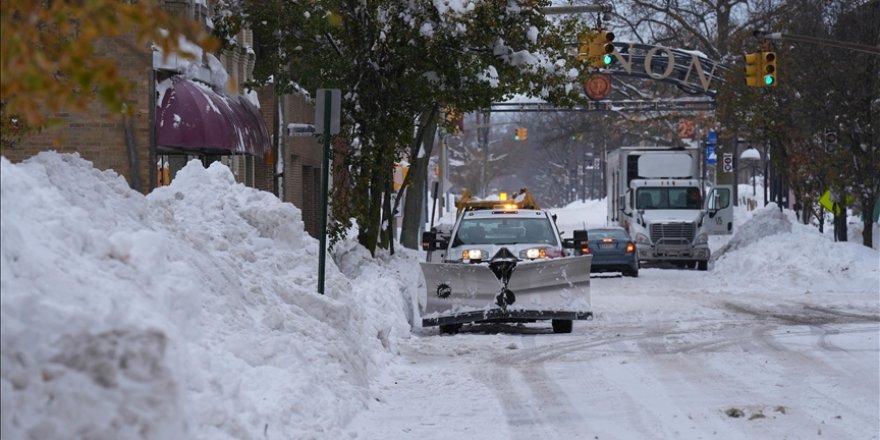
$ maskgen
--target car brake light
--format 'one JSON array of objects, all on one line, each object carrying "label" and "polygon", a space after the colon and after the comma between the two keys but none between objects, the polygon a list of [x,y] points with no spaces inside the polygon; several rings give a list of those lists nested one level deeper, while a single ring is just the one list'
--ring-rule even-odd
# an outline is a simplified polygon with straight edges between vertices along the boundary
[{"label": "car brake light", "polygon": [[589,248],[587,247],[583,247],[585,248],[581,248],[581,253],[584,254],[590,254],[591,252]]},{"label": "car brake light", "polygon": [[628,242],[626,246],[626,253],[633,253],[635,250],[635,246],[632,242]]}]

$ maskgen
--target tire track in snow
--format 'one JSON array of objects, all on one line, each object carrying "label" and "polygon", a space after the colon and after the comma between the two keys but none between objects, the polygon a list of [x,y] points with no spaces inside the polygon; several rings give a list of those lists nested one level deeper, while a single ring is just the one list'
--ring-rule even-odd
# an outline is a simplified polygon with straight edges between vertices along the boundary
[{"label": "tire track in snow", "polygon": [[529,396],[521,390],[511,378],[511,368],[503,365],[492,364],[472,368],[471,375],[477,380],[493,390],[505,416],[507,425],[509,426],[512,440],[532,440],[536,438],[554,438],[560,435],[553,426],[543,419],[538,409],[530,404]]},{"label": "tire track in snow", "polygon": [[[783,358],[786,368],[785,374],[796,375],[806,364],[811,374],[804,378],[801,390],[801,401],[812,402],[811,408],[804,408],[811,411],[811,419],[832,422],[849,419],[855,417],[867,421],[877,421],[877,412],[880,408],[880,403],[876,399],[872,402],[855,400],[855,396],[842,398],[836,389],[842,387],[849,389],[859,389],[867,386],[877,390],[879,380],[876,376],[872,378],[855,375],[853,371],[864,370],[866,366],[851,364],[858,358],[851,355],[848,350],[833,343],[829,339],[839,336],[863,333],[880,334],[880,327],[870,324],[871,320],[866,320],[861,317],[852,320],[851,316],[843,321],[851,322],[844,328],[828,328],[828,325],[810,325],[806,330],[779,332],[766,332],[765,340],[772,341],[772,345],[781,345],[790,347]],[[835,435],[834,429],[839,430],[841,438],[863,438],[864,433],[852,432],[851,423],[839,423],[823,425],[827,435]],[[801,345],[790,339],[807,335],[811,337]],[[845,409],[845,414],[828,414],[829,408]]]},{"label": "tire track in snow", "polygon": [[[698,390],[701,383],[705,383],[707,389],[715,390],[718,395],[705,397],[714,403],[708,412],[699,413],[703,423],[722,423],[719,433],[739,429],[748,431],[740,438],[785,438],[786,432],[803,432],[805,426],[814,426],[831,438],[867,438],[864,432],[855,432],[845,420],[861,419],[860,427],[876,418],[877,402],[849,402],[841,399],[837,388],[856,389],[865,386],[865,378],[856,377],[851,371],[864,371],[866,367],[845,362],[858,359],[844,352],[822,349],[820,341],[832,334],[853,334],[878,331],[877,327],[864,328],[858,323],[855,328],[835,329],[814,326],[810,328],[786,331],[784,326],[763,324],[749,330],[750,338],[731,338],[713,347],[702,346],[696,352],[682,351],[687,357],[654,356],[647,360],[654,362],[664,362],[669,358],[687,361],[680,367],[653,368],[676,377],[677,386]],[[721,364],[701,355],[717,349],[723,345],[745,348],[743,355],[732,362]],[[727,407],[745,409],[745,419],[729,419],[716,413]],[[845,408],[845,414],[830,414],[831,408]],[[754,368],[755,361],[764,363],[763,368]],[[757,417],[762,422],[752,422],[751,416]],[[782,406],[787,413],[773,409]],[[800,377],[800,382],[791,380]]]},{"label": "tire track in snow", "polygon": [[[502,406],[512,433],[517,439],[530,440],[537,438],[581,438],[588,428],[584,415],[579,413],[567,394],[557,384],[555,378],[547,373],[545,362],[512,363],[505,354],[490,357],[488,365],[473,369],[472,374],[491,389],[496,390],[496,395]],[[522,343],[535,349],[536,337],[522,337]]]},{"label": "tire track in snow", "polygon": [[[578,409],[569,398],[567,393],[559,386],[556,378],[551,376],[547,370],[547,363],[543,362],[533,363],[525,363],[515,364],[514,366],[530,389],[533,397],[546,415],[544,420],[558,427],[561,438],[580,438],[584,432],[588,432],[589,425],[585,423],[586,417],[578,411]],[[537,342],[535,337],[526,338],[527,343],[533,345]],[[498,363],[498,359],[493,359],[493,363]]]},{"label": "tire track in snow", "polygon": [[[628,393],[631,400],[641,402],[644,411],[651,413],[658,421],[653,425],[647,426],[646,438],[687,439],[704,439],[719,438],[719,432],[727,439],[743,439],[751,438],[737,427],[728,424],[719,407],[704,403],[712,400],[714,396],[708,394],[719,386],[718,378],[707,375],[701,359],[697,356],[685,356],[677,354],[664,355],[635,357],[624,366],[628,381],[621,384],[622,392]],[[639,387],[630,386],[632,381],[639,382]],[[670,422],[677,419],[681,421]]]},{"label": "tire track in snow", "polygon": [[[625,427],[639,436],[650,436],[651,432],[648,427],[650,411],[637,410],[642,404],[628,397],[623,391],[627,385],[612,378],[591,376],[589,384],[584,379],[588,376],[574,377],[558,376],[550,373],[554,363],[560,365],[559,371],[563,373],[570,370],[566,362],[536,361],[532,358],[512,363],[519,357],[511,354],[499,354],[490,359],[491,369],[501,373],[491,373],[485,368],[474,369],[471,374],[490,388],[497,390],[496,395],[501,403],[514,439],[531,440],[538,438],[608,438],[608,434],[619,433],[619,425],[614,432],[592,426],[602,415],[595,415],[590,411],[609,411],[602,399],[598,399],[599,405],[577,405],[571,399],[572,395],[595,397],[605,391],[617,401],[623,400],[623,414],[619,414],[620,408],[610,408],[616,415],[615,421],[624,416],[629,422]],[[523,349],[532,353],[541,352],[547,347],[534,347],[537,338],[524,338],[523,343],[532,347]],[[573,344],[567,342],[553,344],[551,351],[559,350],[561,345],[567,347]],[[576,382],[573,386],[561,387],[560,381],[567,383]],[[649,423],[660,424],[655,419]]]}]

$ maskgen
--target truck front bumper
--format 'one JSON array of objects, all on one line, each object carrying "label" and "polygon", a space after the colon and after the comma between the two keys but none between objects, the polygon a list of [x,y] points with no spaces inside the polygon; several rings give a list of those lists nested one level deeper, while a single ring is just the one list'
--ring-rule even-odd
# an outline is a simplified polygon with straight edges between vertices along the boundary
[{"label": "truck front bumper", "polygon": [[689,260],[707,261],[710,259],[711,253],[707,245],[696,246],[676,244],[660,244],[649,247],[643,244],[638,246],[639,259],[643,261],[676,261]]}]

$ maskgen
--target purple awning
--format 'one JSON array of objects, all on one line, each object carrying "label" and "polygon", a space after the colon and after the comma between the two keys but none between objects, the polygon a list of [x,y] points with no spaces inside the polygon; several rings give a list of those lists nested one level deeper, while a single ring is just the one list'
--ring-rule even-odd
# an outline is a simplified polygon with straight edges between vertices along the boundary
[{"label": "purple awning", "polygon": [[161,84],[167,87],[161,96],[157,107],[156,130],[156,141],[158,146],[173,147],[198,150],[214,150],[219,154],[243,153],[257,155],[262,155],[269,151],[271,143],[269,132],[258,108],[242,96],[234,97],[223,96],[213,91],[209,86],[179,77],[172,77],[169,84]]}]

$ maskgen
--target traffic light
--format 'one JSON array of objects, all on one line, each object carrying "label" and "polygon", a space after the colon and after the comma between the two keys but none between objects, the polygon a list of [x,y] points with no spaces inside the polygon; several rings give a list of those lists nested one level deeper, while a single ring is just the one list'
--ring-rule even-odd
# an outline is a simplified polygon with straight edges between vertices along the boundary
[{"label": "traffic light", "polygon": [[591,32],[586,32],[578,36],[578,60],[583,61],[587,61],[591,55],[592,49],[592,42],[594,38],[594,34]]},{"label": "traffic light", "polygon": [[521,133],[521,140],[526,140],[528,135],[528,131],[527,128],[521,128],[522,132]]},{"label": "traffic light", "polygon": [[595,57],[592,65],[595,67],[604,67],[612,64],[614,48],[613,43],[615,36],[611,31],[600,30],[597,35],[597,39],[594,39],[595,49]]},{"label": "traffic light", "polygon": [[527,129],[525,128],[520,127],[515,129],[515,134],[514,139],[518,141],[523,141],[527,139]]},{"label": "traffic light", "polygon": [[760,54],[756,53],[747,53],[744,55],[745,65],[745,82],[748,87],[760,87],[762,83],[761,78],[761,72],[760,63],[761,61]]},{"label": "traffic light", "polygon": [[775,87],[777,84],[777,63],[776,52],[767,52],[747,53],[744,57],[746,65],[745,68],[745,77],[746,85],[750,87]]},{"label": "traffic light", "polygon": [[592,67],[605,67],[613,63],[613,54],[614,50],[613,42],[615,37],[613,33],[605,30],[600,30],[583,33],[578,38],[578,60],[583,61],[589,61]]},{"label": "traffic light", "polygon": [[767,87],[775,87],[777,84],[777,73],[776,62],[777,60],[775,52],[761,52],[762,68],[762,86]]}]

